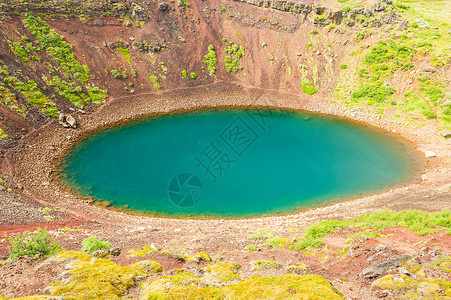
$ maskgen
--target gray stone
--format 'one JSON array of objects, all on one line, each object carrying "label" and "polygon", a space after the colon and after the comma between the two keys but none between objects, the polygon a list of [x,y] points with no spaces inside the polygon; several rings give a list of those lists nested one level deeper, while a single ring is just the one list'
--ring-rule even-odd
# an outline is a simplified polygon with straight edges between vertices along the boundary
[{"label": "gray stone", "polygon": [[375,278],[383,274],[383,270],[379,269],[381,268],[372,267],[368,267],[362,271],[363,276],[368,279]]},{"label": "gray stone", "polygon": [[440,133],[443,137],[448,138],[450,138],[451,136],[451,130],[447,129],[443,130],[441,130]]},{"label": "gray stone", "polygon": [[385,9],[385,7],[382,3],[378,2],[376,3],[375,4],[371,6],[371,10],[377,12],[384,11]]},{"label": "gray stone", "polygon": [[164,2],[162,2],[158,4],[158,10],[162,11],[166,11],[170,8],[169,7],[168,3]]}]

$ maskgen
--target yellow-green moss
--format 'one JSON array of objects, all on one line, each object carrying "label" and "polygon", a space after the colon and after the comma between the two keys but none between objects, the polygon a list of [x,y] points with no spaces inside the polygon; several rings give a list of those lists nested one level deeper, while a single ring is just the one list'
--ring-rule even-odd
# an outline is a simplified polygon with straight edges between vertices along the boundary
[{"label": "yellow-green moss", "polygon": [[139,265],[124,266],[120,266],[109,260],[105,259],[97,259],[83,253],[72,251],[62,251],[55,259],[74,259],[71,263],[72,270],[69,271],[69,277],[61,281],[56,281],[53,285],[52,296],[63,296],[65,300],[76,299],[119,299],[125,292],[129,288],[135,284],[136,277],[139,275],[146,275],[145,271],[141,269]]},{"label": "yellow-green moss", "polygon": [[240,267],[237,263],[233,262],[224,263],[220,262],[206,267],[205,268],[205,272],[204,281],[208,280],[212,281],[229,282],[239,277],[238,271]]},{"label": "yellow-green moss", "polygon": [[[44,296],[26,296],[28,297],[16,298],[10,300],[45,300],[49,299]],[[0,296],[0,299],[7,299],[9,298],[4,298]]]},{"label": "yellow-green moss", "polygon": [[375,288],[386,289],[396,291],[398,291],[410,289],[415,287],[418,285],[418,281],[415,279],[409,276],[403,275],[388,275],[378,279],[371,284],[371,288]]},{"label": "yellow-green moss", "polygon": [[129,267],[136,269],[142,270],[143,271],[148,275],[149,275],[161,272],[163,271],[161,264],[158,263],[152,260],[143,260],[130,265]]},{"label": "yellow-green moss", "polygon": [[129,255],[128,253],[127,257],[142,257],[150,254],[157,251],[157,249],[147,245],[146,245],[140,250],[136,250],[133,248],[128,251]]},{"label": "yellow-green moss", "polygon": [[210,262],[211,260],[210,256],[207,252],[203,251],[199,252],[198,252],[191,256],[186,256],[185,259],[188,262],[197,262],[197,263],[202,261],[206,262]]},{"label": "yellow-green moss", "polygon": [[282,264],[271,259],[269,260],[255,260],[250,262],[249,265],[251,270],[258,270],[271,269],[271,268],[275,269],[282,268]]},{"label": "yellow-green moss", "polygon": [[387,275],[373,282],[371,286],[373,288],[377,288],[399,292],[402,292],[402,299],[417,299],[421,297],[429,297],[426,299],[439,299],[440,293],[442,290],[446,290],[451,288],[451,282],[438,278],[418,278],[416,279],[412,277],[403,275]]},{"label": "yellow-green moss", "polygon": [[287,272],[290,273],[298,274],[306,270],[307,269],[307,265],[301,263],[297,265],[290,265],[286,267]]},{"label": "yellow-green moss", "polygon": [[291,274],[275,277],[269,277],[253,276],[234,284],[219,287],[207,286],[199,286],[199,282],[196,276],[187,272],[180,272],[173,276],[168,276],[151,282],[144,285],[143,297],[140,300],[151,299],[256,299],[325,299],[330,300],[339,299],[343,299],[323,277],[316,275],[291,275]]},{"label": "yellow-green moss", "polygon": [[451,256],[440,256],[432,261],[428,266],[435,269],[440,269],[449,273],[451,273]]}]

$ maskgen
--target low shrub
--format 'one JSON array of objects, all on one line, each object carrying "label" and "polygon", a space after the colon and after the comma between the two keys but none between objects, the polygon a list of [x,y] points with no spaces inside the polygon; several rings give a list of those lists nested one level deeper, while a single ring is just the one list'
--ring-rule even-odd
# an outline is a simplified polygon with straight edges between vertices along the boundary
[{"label": "low shrub", "polygon": [[20,235],[9,238],[10,245],[9,250],[10,253],[9,258],[15,260],[21,257],[26,255],[31,256],[37,256],[41,257],[57,253],[61,250],[60,244],[51,237],[49,233],[46,229],[39,229],[33,232],[27,231]]}]

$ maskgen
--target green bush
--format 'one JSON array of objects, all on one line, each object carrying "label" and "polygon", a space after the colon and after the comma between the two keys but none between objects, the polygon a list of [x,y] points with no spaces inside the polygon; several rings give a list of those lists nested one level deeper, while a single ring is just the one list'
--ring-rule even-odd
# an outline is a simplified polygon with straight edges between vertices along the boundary
[{"label": "green bush", "polygon": [[303,92],[309,95],[312,95],[316,93],[317,92],[317,88],[315,86],[311,85],[310,86],[311,82],[308,80],[303,80],[302,83],[301,82]]},{"label": "green bush", "polygon": [[213,45],[209,45],[208,48],[208,55],[207,53],[204,57],[204,63],[206,64],[211,76],[216,73],[216,68],[217,58],[215,50]]},{"label": "green bush", "polygon": [[103,241],[101,238],[97,239],[94,237],[90,237],[83,240],[82,245],[82,251],[88,253],[92,254],[94,252],[99,250],[108,249],[113,245],[107,241]]},{"label": "green bush", "polygon": [[192,73],[191,71],[190,76],[192,79],[196,79],[197,78],[197,74],[193,72]]},{"label": "green bush", "polygon": [[116,70],[112,70],[111,73],[115,79],[120,79],[122,78],[122,74]]},{"label": "green bush", "polygon": [[187,72],[184,68],[181,73],[181,74],[185,79],[187,76]]},{"label": "green bush", "polygon": [[9,258],[15,260],[18,258],[26,255],[31,256],[45,256],[57,253],[61,250],[61,245],[50,236],[47,230],[43,229],[39,229],[33,232],[26,231],[21,235],[19,235],[9,238],[10,245],[9,250],[10,253]]},{"label": "green bush", "polygon": [[347,65],[343,63],[342,63],[339,65],[341,69],[347,69]]}]

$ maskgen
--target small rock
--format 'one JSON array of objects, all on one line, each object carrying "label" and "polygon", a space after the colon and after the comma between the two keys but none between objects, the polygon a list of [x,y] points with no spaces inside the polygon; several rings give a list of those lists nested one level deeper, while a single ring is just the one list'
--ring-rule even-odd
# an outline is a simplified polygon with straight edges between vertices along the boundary
[{"label": "small rock", "polygon": [[436,153],[432,151],[425,151],[425,157],[428,158],[436,157]]},{"label": "small rock", "polygon": [[261,45],[264,49],[267,45],[266,43],[262,43]]},{"label": "small rock", "polygon": [[423,174],[421,178],[422,178],[422,181],[427,181],[428,179],[427,175]]},{"label": "small rock", "polygon": [[65,120],[66,118],[64,113],[60,112],[58,116],[58,121],[61,122],[65,122]]},{"label": "small rock", "polygon": [[443,137],[448,138],[450,138],[451,136],[451,130],[447,129],[443,130],[441,130],[440,133]]},{"label": "small rock", "polygon": [[131,41],[134,41],[136,39],[133,37],[129,37],[130,42]]}]

